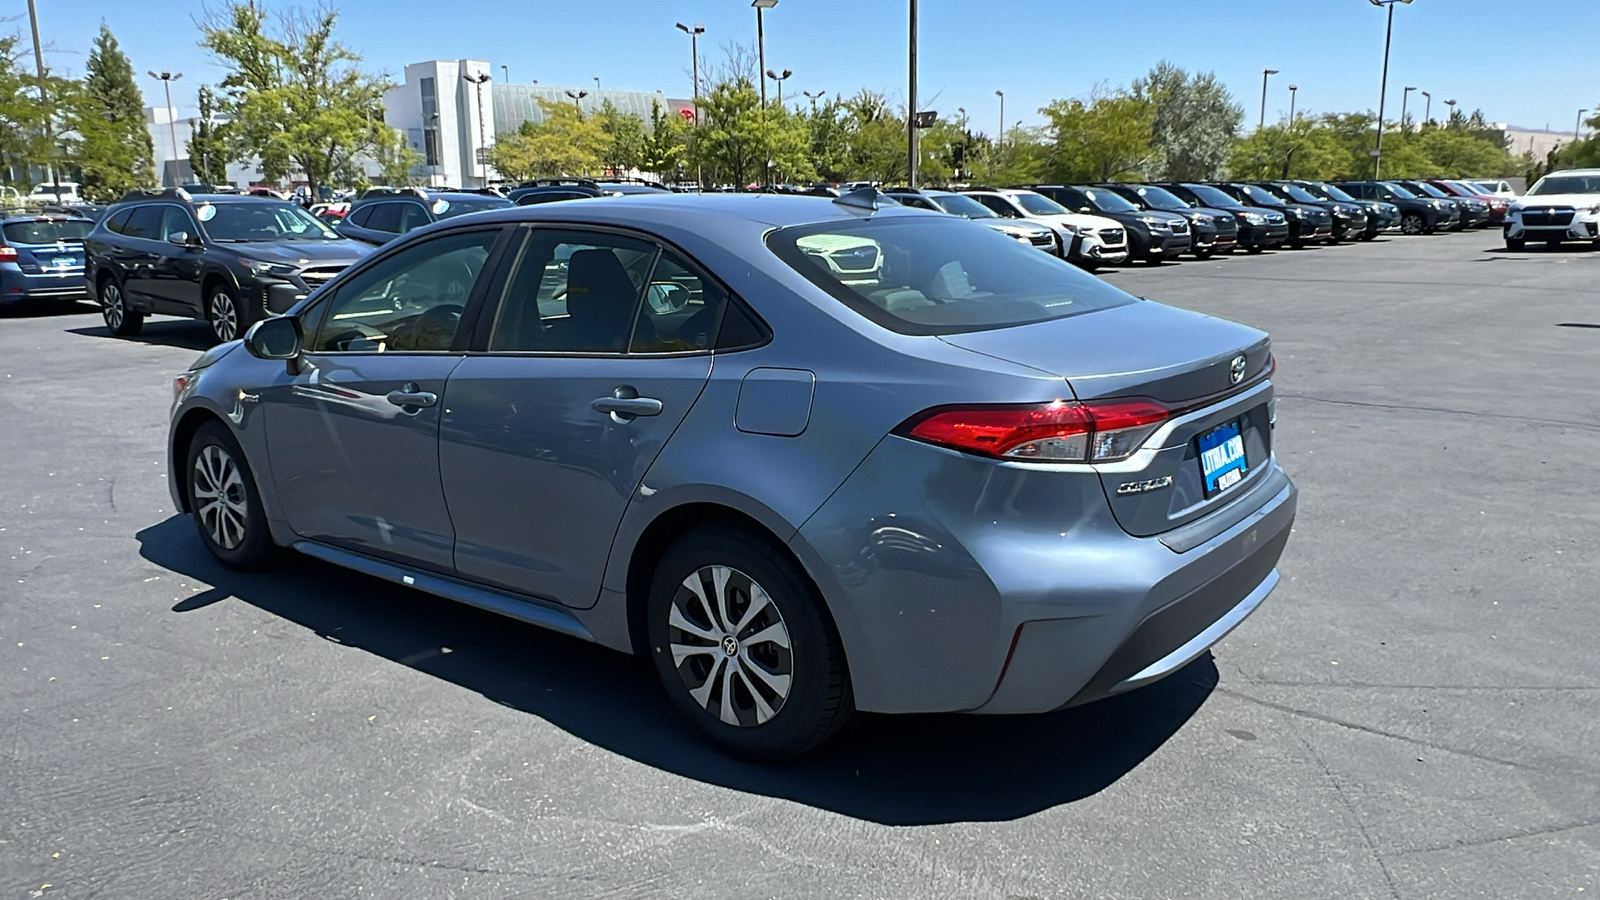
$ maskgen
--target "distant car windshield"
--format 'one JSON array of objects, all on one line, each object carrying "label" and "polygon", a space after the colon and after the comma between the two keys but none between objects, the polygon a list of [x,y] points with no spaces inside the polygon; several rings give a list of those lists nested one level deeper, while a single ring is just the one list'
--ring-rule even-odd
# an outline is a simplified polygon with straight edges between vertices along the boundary
[{"label": "distant car windshield", "polygon": [[1313,192],[1324,196],[1329,199],[1342,202],[1355,202],[1356,198],[1345,192],[1336,186],[1324,184],[1308,186],[1307,189]]},{"label": "distant car windshield", "polygon": [[1244,207],[1237,199],[1217,188],[1208,185],[1194,184],[1188,184],[1183,186],[1206,206],[1214,208],[1235,209]]},{"label": "distant car windshield", "polygon": [[931,195],[928,199],[945,212],[971,219],[1001,218],[996,213],[969,197],[958,194]]},{"label": "distant car windshield", "polygon": [[255,202],[228,202],[198,205],[196,209],[207,233],[213,240],[233,242],[257,242],[295,240],[319,241],[344,239],[341,235],[297,205],[286,202],[259,201]]},{"label": "distant car windshield", "polygon": [[1430,184],[1423,182],[1418,182],[1413,185],[1409,184],[1407,186],[1412,188],[1414,192],[1418,191],[1429,196],[1437,198],[1450,198],[1449,194]]},{"label": "distant car windshield", "polygon": [[93,227],[93,222],[77,220],[43,220],[39,221],[20,221],[7,223],[2,227],[6,241],[12,244],[52,244],[61,241],[81,241]]},{"label": "distant car windshield", "polygon": [[1137,192],[1142,199],[1152,207],[1165,210],[1177,210],[1189,208],[1188,204],[1174,194],[1164,188],[1147,186],[1138,188]]},{"label": "distant car windshield", "polygon": [[441,219],[488,210],[515,207],[513,202],[504,198],[482,196],[466,198],[462,197],[441,198],[434,201],[432,207],[435,215]]},{"label": "distant car windshield", "polygon": [[1282,206],[1285,202],[1265,189],[1254,185],[1242,185],[1242,190],[1252,201],[1271,206]]},{"label": "distant car windshield", "polygon": [[1062,260],[993,230],[953,218],[933,216],[896,216],[780,228],[768,237],[769,248],[783,261],[851,309],[886,328],[904,334],[951,334],[987,330],[1066,317],[1136,302],[1134,297]]},{"label": "distant car windshield", "polygon": [[1093,188],[1081,188],[1082,193],[1098,208],[1105,212],[1138,212],[1138,207],[1119,195],[1109,190]]},{"label": "distant car windshield", "polygon": [[1315,203],[1320,201],[1320,199],[1301,186],[1289,184],[1279,186],[1289,197],[1296,201],[1301,202]]},{"label": "distant car windshield", "polygon": [[1402,185],[1396,184],[1390,184],[1386,186],[1400,199],[1418,199],[1416,194]]},{"label": "distant car windshield", "polygon": [[1526,193],[1530,195],[1587,194],[1600,193],[1600,175],[1579,176],[1565,175],[1545,176]]},{"label": "distant car windshield", "polygon": [[1026,212],[1036,215],[1054,215],[1069,214],[1069,210],[1053,200],[1040,194],[1025,192],[1011,196]]}]

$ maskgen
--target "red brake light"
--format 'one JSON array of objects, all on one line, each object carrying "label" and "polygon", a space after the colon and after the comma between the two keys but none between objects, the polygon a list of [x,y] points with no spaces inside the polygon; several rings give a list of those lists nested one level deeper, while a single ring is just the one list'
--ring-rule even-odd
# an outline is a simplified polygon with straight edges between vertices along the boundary
[{"label": "red brake light", "polygon": [[909,421],[898,432],[940,446],[1002,459],[1060,462],[1110,461],[1131,456],[1170,414],[1168,407],[1146,398],[1125,398],[1084,404],[1062,401],[1047,404],[1019,406],[997,405],[937,409]]},{"label": "red brake light", "polygon": [[18,252],[15,247],[7,246],[0,246],[0,262],[15,262],[18,258]]}]

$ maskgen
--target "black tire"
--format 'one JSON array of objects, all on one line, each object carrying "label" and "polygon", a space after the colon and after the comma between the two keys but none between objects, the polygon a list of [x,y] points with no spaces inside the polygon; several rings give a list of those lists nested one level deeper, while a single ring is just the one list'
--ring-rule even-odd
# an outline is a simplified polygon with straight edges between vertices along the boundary
[{"label": "black tire", "polygon": [[[228,567],[245,570],[258,570],[270,566],[278,552],[272,540],[253,473],[237,440],[221,422],[212,420],[200,426],[190,443],[182,476],[185,480],[184,487],[200,538],[214,556]],[[210,490],[219,483],[222,491]]]},{"label": "black tire", "polygon": [[[781,760],[801,754],[839,730],[854,709],[843,647],[814,587],[778,545],[735,527],[711,526],[690,532],[668,549],[655,570],[647,603],[647,630],[653,663],[670,702],[714,742],[739,755],[762,760]],[[720,594],[729,599],[716,610],[707,609],[702,598],[719,596],[715,572],[724,572]],[[786,649],[776,640],[752,641],[755,636],[781,634],[790,642]],[[701,589],[698,594],[685,585],[693,576]],[[760,590],[771,603],[751,602]],[[774,682],[788,687],[786,695],[775,689]],[[736,619],[729,629],[718,619]],[[674,622],[694,627],[686,631]]]},{"label": "black tire", "polygon": [[1202,249],[1193,252],[1194,257],[1198,260],[1206,260],[1212,257],[1216,251],[1209,249]]},{"label": "black tire", "polygon": [[1523,238],[1511,238],[1507,237],[1504,242],[1506,250],[1512,252],[1523,252],[1526,248],[1526,240]]},{"label": "black tire", "polygon": [[1246,248],[1246,252],[1250,254],[1261,254],[1266,248],[1261,245],[1254,245]]},{"label": "black tire", "polygon": [[130,337],[139,334],[144,323],[144,314],[131,310],[128,306],[121,284],[115,276],[107,275],[100,284],[98,300],[101,308],[102,316],[110,333],[120,337]]},{"label": "black tire", "polygon": [[224,282],[216,282],[205,292],[204,303],[205,318],[211,327],[213,336],[217,343],[224,343],[242,336],[246,329],[259,317],[241,301],[237,292]]}]

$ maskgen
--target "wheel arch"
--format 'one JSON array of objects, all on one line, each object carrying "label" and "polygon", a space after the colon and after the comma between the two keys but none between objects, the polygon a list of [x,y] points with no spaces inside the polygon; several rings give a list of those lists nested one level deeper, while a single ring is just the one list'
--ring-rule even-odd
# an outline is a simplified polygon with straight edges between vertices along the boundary
[{"label": "wheel arch", "polygon": [[182,489],[182,478],[190,447],[198,430],[208,421],[215,421],[227,427],[223,417],[203,406],[195,406],[186,411],[173,426],[169,451],[170,469],[168,477],[174,479],[173,484],[178,488],[172,491],[181,512],[186,513],[192,512],[187,490]]}]

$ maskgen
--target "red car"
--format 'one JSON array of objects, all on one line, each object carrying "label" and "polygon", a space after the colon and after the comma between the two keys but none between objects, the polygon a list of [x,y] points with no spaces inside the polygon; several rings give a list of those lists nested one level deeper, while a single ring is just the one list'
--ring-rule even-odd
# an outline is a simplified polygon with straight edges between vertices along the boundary
[{"label": "red car", "polygon": [[1509,210],[1510,200],[1502,196],[1487,193],[1469,182],[1439,179],[1429,179],[1428,183],[1453,196],[1469,197],[1489,204],[1490,212],[1489,226],[1497,227],[1502,225]]}]

